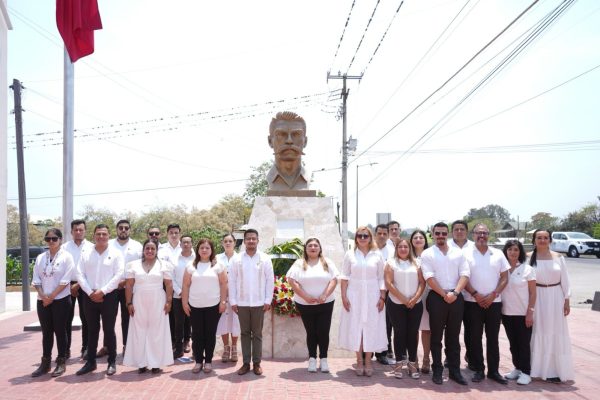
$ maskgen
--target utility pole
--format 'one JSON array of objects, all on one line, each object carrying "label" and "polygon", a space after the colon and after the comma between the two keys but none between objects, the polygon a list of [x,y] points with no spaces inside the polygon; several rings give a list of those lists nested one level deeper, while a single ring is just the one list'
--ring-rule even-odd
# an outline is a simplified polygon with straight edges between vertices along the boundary
[{"label": "utility pole", "polygon": [[343,88],[341,93],[341,97],[343,101],[342,108],[343,131],[342,144],[342,209],[341,232],[344,249],[344,252],[348,250],[348,231],[347,182],[348,152],[347,129],[347,106],[346,106],[349,89],[347,89],[346,80],[351,79],[358,80],[362,79],[363,75],[357,76],[350,76],[346,74],[331,75],[328,71],[327,80],[332,79],[343,79]]},{"label": "utility pole", "polygon": [[19,213],[22,275],[22,305],[23,311],[30,311],[29,276],[29,257],[28,234],[28,218],[26,202],[26,191],[24,169],[23,144],[22,110],[21,101],[21,92],[23,88],[19,80],[13,78],[13,85],[10,86],[14,94],[14,106],[16,137],[18,180]]}]

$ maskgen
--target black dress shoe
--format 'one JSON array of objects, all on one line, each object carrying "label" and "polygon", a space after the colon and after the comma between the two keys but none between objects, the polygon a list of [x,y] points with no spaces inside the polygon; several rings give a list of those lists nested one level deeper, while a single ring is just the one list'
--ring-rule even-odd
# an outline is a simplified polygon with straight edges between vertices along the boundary
[{"label": "black dress shoe", "polygon": [[158,374],[162,372],[163,371],[159,368],[152,368],[151,371],[152,374]]},{"label": "black dress shoe", "polygon": [[508,382],[504,377],[497,372],[493,372],[495,373],[488,373],[487,377],[501,384],[507,384]]},{"label": "black dress shoe", "polygon": [[432,374],[432,381],[436,384],[441,385],[443,382],[442,371],[436,371],[434,370]]},{"label": "black dress shoe", "polygon": [[472,378],[472,382],[480,382],[484,380],[485,378],[484,372],[482,371],[475,371],[475,372]]},{"label": "black dress shoe", "polygon": [[138,368],[138,373],[140,374],[144,373],[148,370],[147,367],[141,367],[143,368]]},{"label": "black dress shoe", "polygon": [[107,368],[106,374],[109,376],[114,375],[116,372],[116,367],[115,363],[110,363]]},{"label": "black dress shoe", "polygon": [[465,385],[469,384],[467,382],[459,371],[454,371],[456,372],[450,372],[449,375],[449,379],[452,380],[461,385]]},{"label": "black dress shoe", "polygon": [[559,377],[552,377],[550,378],[546,378],[546,381],[552,383],[561,383],[561,381]]},{"label": "black dress shoe", "polygon": [[97,369],[97,365],[95,362],[87,361],[82,368],[77,371],[76,374],[77,375],[83,375],[93,371]]}]

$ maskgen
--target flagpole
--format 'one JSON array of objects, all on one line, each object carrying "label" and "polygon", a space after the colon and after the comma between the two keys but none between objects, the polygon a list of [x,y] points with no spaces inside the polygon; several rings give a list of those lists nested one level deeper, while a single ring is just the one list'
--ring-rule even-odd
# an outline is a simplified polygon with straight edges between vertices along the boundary
[{"label": "flagpole", "polygon": [[74,135],[74,66],[65,47],[64,54],[64,89],[63,112],[63,200],[62,213],[64,241],[71,240],[70,225],[73,218],[73,189],[74,173],[73,169]]}]

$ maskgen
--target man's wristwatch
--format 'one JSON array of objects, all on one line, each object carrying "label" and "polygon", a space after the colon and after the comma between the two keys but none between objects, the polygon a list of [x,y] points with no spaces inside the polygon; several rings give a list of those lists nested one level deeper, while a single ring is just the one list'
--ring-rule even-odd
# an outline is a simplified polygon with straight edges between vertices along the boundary
[{"label": "man's wristwatch", "polygon": [[452,293],[457,297],[458,297],[460,293],[455,290],[454,290],[450,293]]}]

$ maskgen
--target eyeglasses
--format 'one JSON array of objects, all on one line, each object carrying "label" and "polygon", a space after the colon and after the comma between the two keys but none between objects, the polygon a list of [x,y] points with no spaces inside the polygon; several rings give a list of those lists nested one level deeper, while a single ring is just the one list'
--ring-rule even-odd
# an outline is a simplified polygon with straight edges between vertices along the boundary
[{"label": "eyeglasses", "polygon": [[156,232],[155,231],[151,232],[148,232],[148,235],[151,236],[159,236],[160,234],[160,232]]},{"label": "eyeglasses", "polygon": [[358,234],[355,236],[359,239],[368,239],[370,238],[369,234]]},{"label": "eyeglasses", "polygon": [[60,240],[60,238],[56,236],[52,236],[54,237],[44,237],[44,241],[48,243],[52,242],[56,242]]},{"label": "eyeglasses", "polygon": [[118,230],[125,231],[129,231],[130,229],[130,227],[128,226],[120,226],[119,225]]},{"label": "eyeglasses", "polygon": [[473,233],[477,236],[489,236],[489,232],[475,232]]},{"label": "eyeglasses", "polygon": [[442,231],[435,231],[434,234],[436,236],[448,236],[448,232]]}]

